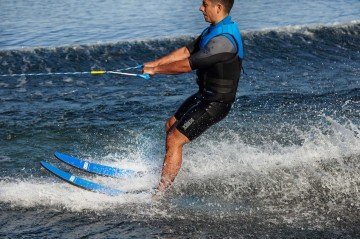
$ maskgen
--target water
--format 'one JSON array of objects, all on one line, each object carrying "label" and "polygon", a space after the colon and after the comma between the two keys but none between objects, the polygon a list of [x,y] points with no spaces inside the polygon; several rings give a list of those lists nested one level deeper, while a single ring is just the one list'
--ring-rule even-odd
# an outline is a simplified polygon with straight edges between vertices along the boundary
[{"label": "water", "polygon": [[[185,148],[183,167],[173,187],[163,200],[153,202],[148,191],[158,183],[164,151],[164,122],[177,108],[182,101],[196,89],[194,73],[175,76],[157,76],[150,81],[134,78],[106,75],[101,77],[81,76],[21,77],[4,77],[0,79],[0,238],[280,238],[358,238],[360,217],[360,163],[360,83],[360,30],[358,1],[299,1],[295,2],[255,1],[236,3],[232,14],[242,27],[247,57],[244,65],[247,75],[242,76],[236,101],[230,115]],[[87,1],[85,5],[69,1],[62,3],[50,1],[30,4],[24,1],[4,1],[0,2],[3,9],[0,14],[0,74],[78,71],[86,71],[94,67],[116,69],[135,65],[151,60],[187,43],[205,26],[196,1],[183,2],[169,1],[155,2]],[[82,158],[114,166],[142,171],[142,175],[121,179],[111,179],[82,173],[56,161],[51,154],[56,151],[70,153]],[[40,168],[39,162],[44,159],[64,169],[105,185],[132,192],[118,197],[111,197],[82,190],[62,182]]]},{"label": "water", "polygon": [[[86,2],[67,0],[62,1],[46,0],[21,1],[1,0],[0,25],[0,48],[11,48],[42,46],[51,46],[113,42],[121,40],[148,39],[199,34],[206,26],[202,14],[198,11],[201,1],[149,0],[145,2],[138,0],[127,1],[123,0],[109,0],[97,1],[91,0]],[[262,1],[237,1],[232,9],[233,17],[239,24],[243,31],[251,31],[266,28],[273,28],[287,26],[317,24],[331,24],[337,22],[347,22],[359,19],[360,2],[356,0],[326,1],[317,1],[301,0],[296,2],[272,0]]]}]

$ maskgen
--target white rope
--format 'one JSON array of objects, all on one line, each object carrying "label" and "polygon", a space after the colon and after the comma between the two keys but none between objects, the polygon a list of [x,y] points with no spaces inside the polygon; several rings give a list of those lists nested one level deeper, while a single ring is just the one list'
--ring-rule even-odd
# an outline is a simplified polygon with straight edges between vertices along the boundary
[{"label": "white rope", "polygon": [[60,75],[77,75],[90,74],[90,72],[64,72],[62,73],[36,73],[20,74],[6,74],[0,75],[0,77],[12,77],[29,76],[43,76]]}]

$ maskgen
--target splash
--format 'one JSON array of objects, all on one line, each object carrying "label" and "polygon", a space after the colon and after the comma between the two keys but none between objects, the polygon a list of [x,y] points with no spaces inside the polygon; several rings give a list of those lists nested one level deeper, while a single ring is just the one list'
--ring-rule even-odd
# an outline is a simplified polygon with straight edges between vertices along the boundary
[{"label": "splash", "polygon": [[[196,142],[185,150],[184,162],[183,167],[175,183],[170,197],[178,198],[192,196],[200,198],[195,204],[201,203],[205,207],[211,208],[215,205],[223,205],[225,211],[225,204],[236,205],[240,208],[250,203],[253,207],[262,207],[261,211],[279,211],[280,215],[291,208],[297,213],[302,211],[306,208],[317,215],[317,211],[324,207],[336,212],[348,204],[355,208],[360,208],[358,189],[360,174],[360,167],[358,163],[360,155],[360,130],[357,125],[349,121],[343,125],[330,117],[326,117],[327,127],[323,129],[313,127],[308,131],[296,131],[303,143],[299,145],[284,145],[274,142],[252,145],[244,143],[240,133],[233,132],[230,140],[220,136],[221,141],[211,139],[211,134]],[[46,206],[56,208],[63,208],[73,211],[89,210],[94,211],[104,211],[129,205],[151,204],[151,192],[147,190],[155,186],[159,177],[160,161],[152,164],[144,160],[141,152],[134,150],[134,154],[124,158],[117,154],[109,154],[100,162],[116,167],[121,166],[146,172],[138,177],[125,178],[121,180],[94,176],[92,180],[126,191],[135,192],[115,197],[111,197],[82,190],[70,185],[51,178],[32,178],[28,180],[9,178],[0,181],[0,200],[13,206],[26,207]],[[289,220],[294,219],[289,215],[283,217]],[[184,204],[183,200],[178,206]]]},{"label": "splash", "polygon": [[151,202],[152,189],[157,179],[156,175],[151,172],[151,167],[147,163],[121,158],[116,154],[110,154],[101,160],[101,163],[116,167],[120,166],[125,169],[131,169],[142,173],[136,176],[119,179],[97,176],[85,175],[81,177],[91,178],[90,180],[121,190],[128,193],[114,197],[88,191],[76,187],[57,179],[52,174],[47,177],[42,177],[38,178],[32,177],[30,179],[4,178],[0,181],[0,202],[9,204],[13,207],[19,207],[32,208],[42,206],[54,208],[63,208],[72,211],[79,212],[84,210],[93,211],[107,211],[124,205],[133,203],[142,204],[147,204]]}]

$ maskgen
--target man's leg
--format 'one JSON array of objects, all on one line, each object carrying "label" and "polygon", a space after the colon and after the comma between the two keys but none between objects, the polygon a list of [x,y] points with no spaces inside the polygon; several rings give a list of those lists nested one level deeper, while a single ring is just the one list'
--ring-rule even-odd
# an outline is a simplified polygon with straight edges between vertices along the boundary
[{"label": "man's leg", "polygon": [[167,133],[166,142],[166,153],[163,165],[161,180],[157,189],[158,191],[162,192],[166,190],[171,184],[175,179],[180,169],[182,163],[182,159],[183,145],[191,141],[188,138],[175,128],[174,127]]},{"label": "man's leg", "polygon": [[177,122],[177,118],[179,119],[194,106],[198,103],[198,94],[194,94],[185,100],[185,101],[179,108],[175,114],[165,123],[166,137],[166,153],[163,165],[162,176],[159,185],[157,189],[160,191],[164,191],[174,180],[180,169],[182,161],[182,151],[183,145],[190,141],[186,136],[176,129]]},{"label": "man's leg", "polygon": [[[222,120],[229,112],[231,108],[231,104],[216,102],[200,102],[188,108],[183,108],[188,110],[178,118],[178,116],[170,118],[165,125],[167,131],[166,144],[166,153],[163,165],[162,176],[158,188],[159,191],[163,191],[170,186],[179,172],[182,162],[182,153],[184,145],[199,136],[211,126]],[[184,105],[190,105],[189,103]]]}]

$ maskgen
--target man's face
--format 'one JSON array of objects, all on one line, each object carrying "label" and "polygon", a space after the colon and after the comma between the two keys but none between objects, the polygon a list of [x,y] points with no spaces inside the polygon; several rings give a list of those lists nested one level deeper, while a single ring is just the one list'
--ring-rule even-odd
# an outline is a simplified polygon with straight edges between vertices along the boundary
[{"label": "man's face", "polygon": [[205,21],[210,23],[214,23],[216,18],[219,11],[218,4],[214,4],[210,1],[212,0],[203,0],[202,4],[199,9],[203,14],[204,16]]}]

